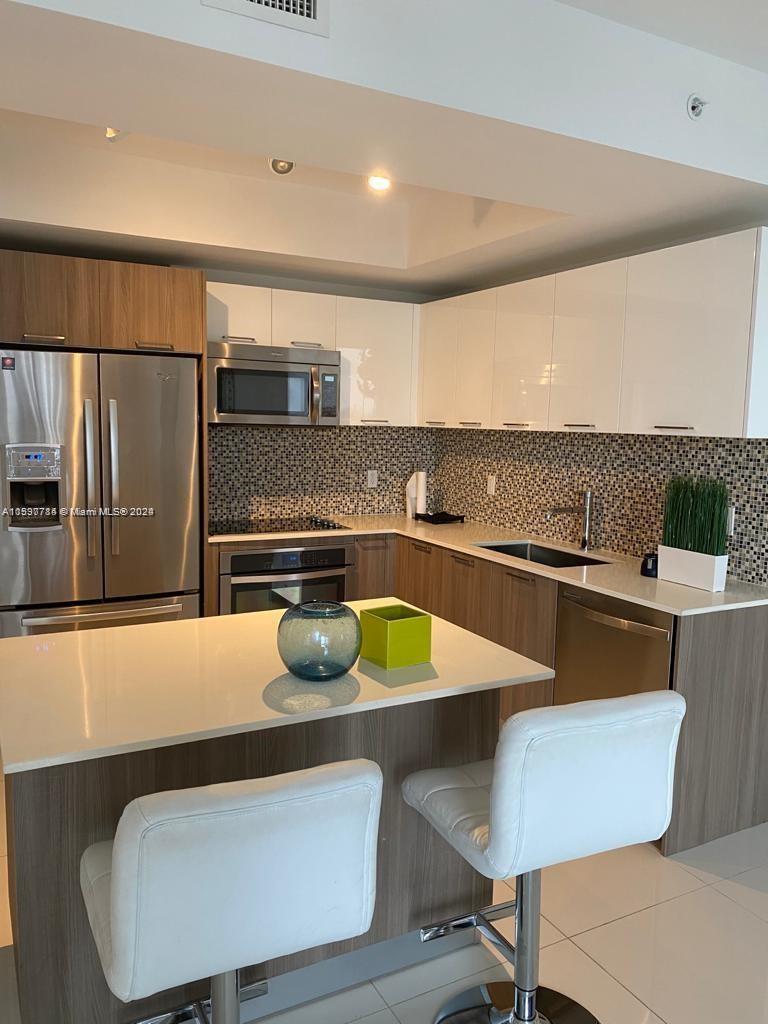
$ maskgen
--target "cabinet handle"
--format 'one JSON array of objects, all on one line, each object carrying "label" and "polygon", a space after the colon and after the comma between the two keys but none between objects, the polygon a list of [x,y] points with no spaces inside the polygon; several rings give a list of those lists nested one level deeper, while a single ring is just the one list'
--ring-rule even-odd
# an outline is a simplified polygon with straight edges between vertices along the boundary
[{"label": "cabinet handle", "polygon": [[60,344],[61,345],[66,344],[66,336],[62,335],[54,335],[27,333],[22,334],[22,340],[27,342]]},{"label": "cabinet handle", "polygon": [[529,575],[511,570],[506,570],[505,574],[510,577],[526,584],[535,584],[536,580],[534,576]]},{"label": "cabinet handle", "polygon": [[445,426],[446,421],[425,420],[427,425],[436,426]]},{"label": "cabinet handle", "polygon": [[474,427],[480,427],[483,423],[480,421],[459,421],[459,426]]},{"label": "cabinet handle", "polygon": [[323,343],[313,342],[291,341],[291,345],[295,347],[313,349],[323,349],[324,347]]},{"label": "cabinet handle", "polygon": [[654,425],[653,429],[658,430],[667,430],[690,431],[694,431],[695,427],[688,425]]},{"label": "cabinet handle", "polygon": [[564,423],[562,427],[567,428],[592,429],[596,429],[596,424],[592,423]]},{"label": "cabinet handle", "polygon": [[475,568],[475,562],[471,559],[467,558],[454,554],[450,557],[456,562],[467,566],[471,568]]},{"label": "cabinet handle", "polygon": [[167,342],[154,342],[139,340],[135,340],[135,348],[142,350],[152,350],[173,351],[175,347],[173,343]]},{"label": "cabinet handle", "polygon": [[432,548],[426,545],[423,545],[413,542],[412,546],[416,550],[431,555],[432,553]]},{"label": "cabinet handle", "polygon": [[387,419],[378,419],[364,418],[360,420],[362,423],[383,424],[388,424],[390,421]]},{"label": "cabinet handle", "polygon": [[502,427],[513,428],[526,428],[530,427],[530,422],[506,422],[502,423]]},{"label": "cabinet handle", "polygon": [[241,336],[225,335],[220,339],[224,341],[239,342],[252,343],[256,344],[256,338],[248,336]]}]

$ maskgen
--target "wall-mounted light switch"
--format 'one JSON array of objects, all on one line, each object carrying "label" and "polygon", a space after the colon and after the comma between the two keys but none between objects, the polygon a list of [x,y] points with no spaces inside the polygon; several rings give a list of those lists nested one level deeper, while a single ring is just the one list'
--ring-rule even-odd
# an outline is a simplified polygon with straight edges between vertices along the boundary
[{"label": "wall-mounted light switch", "polygon": [[376,488],[378,485],[378,470],[374,469],[368,469],[367,472],[367,488]]},{"label": "wall-mounted light switch", "polygon": [[496,488],[497,478],[495,474],[489,474],[487,477],[487,492],[488,496],[495,496]]}]

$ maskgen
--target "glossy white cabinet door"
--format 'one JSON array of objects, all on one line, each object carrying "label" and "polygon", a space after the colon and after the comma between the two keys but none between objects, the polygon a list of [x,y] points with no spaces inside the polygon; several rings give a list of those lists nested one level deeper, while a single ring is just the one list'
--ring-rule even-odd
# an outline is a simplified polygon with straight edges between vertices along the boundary
[{"label": "glossy white cabinet door", "polygon": [[226,338],[260,344],[271,345],[271,290],[267,288],[214,282],[207,282],[207,335],[209,342]]},{"label": "glossy white cabinet door", "polygon": [[717,436],[742,436],[744,428],[745,396],[749,357],[756,230],[750,230],[629,258],[627,304],[619,429],[632,433],[678,433]]},{"label": "glossy white cabinet door", "polygon": [[336,296],[318,293],[289,291],[274,289],[272,293],[272,344],[276,346],[288,346],[332,349],[336,348]]},{"label": "glossy white cabinet door", "polygon": [[458,311],[457,340],[457,368],[455,406],[453,418],[459,427],[470,428],[489,428],[491,420],[497,289],[490,289],[461,296],[457,299]]},{"label": "glossy white cabinet door", "polygon": [[458,303],[456,299],[445,299],[422,305],[420,310],[421,328],[421,394],[419,422],[427,426],[442,426],[457,425],[455,402],[457,375]]},{"label": "glossy white cabinet door", "polygon": [[618,431],[622,351],[627,280],[627,260],[623,259],[556,274],[555,303],[549,424],[549,430],[613,432]]},{"label": "glossy white cabinet door", "polygon": [[555,295],[555,276],[549,276],[504,286],[497,289],[497,303],[492,412],[492,427],[499,429],[547,429],[550,397],[550,376]]},{"label": "glossy white cabinet door", "polygon": [[342,358],[342,394],[341,423],[371,425],[411,425],[412,364],[414,308],[412,304],[339,296],[337,307],[336,347]]}]

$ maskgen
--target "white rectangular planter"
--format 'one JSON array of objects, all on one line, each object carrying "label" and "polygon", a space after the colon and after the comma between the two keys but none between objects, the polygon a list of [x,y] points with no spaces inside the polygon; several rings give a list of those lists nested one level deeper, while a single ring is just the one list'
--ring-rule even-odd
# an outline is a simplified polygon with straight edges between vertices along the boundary
[{"label": "white rectangular planter", "polygon": [[728,563],[728,555],[715,556],[659,544],[658,553],[658,578],[713,592],[722,592],[725,588]]}]

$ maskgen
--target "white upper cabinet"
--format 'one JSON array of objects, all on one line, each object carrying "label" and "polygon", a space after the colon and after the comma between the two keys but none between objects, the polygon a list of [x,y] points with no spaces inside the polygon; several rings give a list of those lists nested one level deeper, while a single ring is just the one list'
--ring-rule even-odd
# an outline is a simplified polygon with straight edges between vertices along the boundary
[{"label": "white upper cabinet", "polygon": [[458,309],[457,338],[457,376],[454,419],[460,427],[473,428],[489,428],[491,421],[491,414],[497,293],[495,288],[460,296],[457,301]]},{"label": "white upper cabinet", "polygon": [[419,422],[427,426],[448,426],[457,424],[455,401],[457,377],[458,331],[458,301],[454,298],[424,304],[420,309],[421,329],[421,394]]},{"label": "white upper cabinet", "polygon": [[555,276],[550,276],[504,286],[497,289],[497,305],[492,397],[492,426],[499,429],[547,429],[550,397],[550,375],[555,297]]},{"label": "white upper cabinet", "polygon": [[336,344],[342,359],[342,396],[341,423],[372,425],[413,425],[412,393],[416,386],[413,362],[413,340],[414,308],[412,304],[347,297],[339,297],[337,307]]},{"label": "white upper cabinet", "polygon": [[208,281],[207,286],[207,336],[209,341],[227,339],[267,345],[271,344],[271,290],[267,288],[212,282]]},{"label": "white upper cabinet", "polygon": [[274,289],[272,293],[272,344],[276,346],[293,346],[303,348],[315,348],[334,349],[336,345],[336,296],[309,292],[300,292]]},{"label": "white upper cabinet", "polygon": [[619,406],[627,276],[627,260],[623,259],[556,274],[554,327],[552,351],[551,389],[548,421],[550,430],[616,432],[619,424]]},{"label": "white upper cabinet", "polygon": [[717,436],[742,436],[745,432],[745,398],[748,384],[752,307],[757,230],[750,230],[629,258],[624,356],[622,373],[620,431],[634,433],[676,433]]}]

